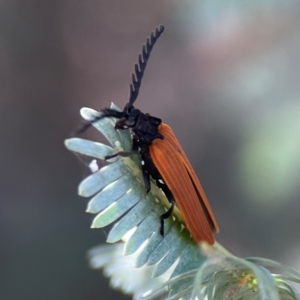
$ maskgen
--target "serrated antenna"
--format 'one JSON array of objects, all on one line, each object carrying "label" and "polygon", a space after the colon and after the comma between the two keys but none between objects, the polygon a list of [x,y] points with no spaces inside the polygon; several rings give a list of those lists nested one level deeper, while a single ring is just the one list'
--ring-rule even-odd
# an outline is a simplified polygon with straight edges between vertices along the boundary
[{"label": "serrated antenna", "polygon": [[129,103],[132,105],[137,98],[138,96],[141,83],[147,63],[154,45],[164,30],[164,26],[160,25],[156,30],[152,32],[150,37],[147,40],[146,44],[144,44],[142,50],[142,54],[139,55],[138,60],[138,64],[135,64],[134,69],[135,67],[135,73],[132,74],[132,82],[130,85],[130,92]]}]

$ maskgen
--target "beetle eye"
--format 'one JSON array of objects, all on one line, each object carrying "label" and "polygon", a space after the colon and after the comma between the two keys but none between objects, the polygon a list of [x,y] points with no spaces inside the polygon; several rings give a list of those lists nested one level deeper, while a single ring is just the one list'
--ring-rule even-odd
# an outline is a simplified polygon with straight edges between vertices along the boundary
[{"label": "beetle eye", "polygon": [[154,117],[153,122],[155,125],[160,125],[161,124],[161,120],[157,118],[155,118]]}]

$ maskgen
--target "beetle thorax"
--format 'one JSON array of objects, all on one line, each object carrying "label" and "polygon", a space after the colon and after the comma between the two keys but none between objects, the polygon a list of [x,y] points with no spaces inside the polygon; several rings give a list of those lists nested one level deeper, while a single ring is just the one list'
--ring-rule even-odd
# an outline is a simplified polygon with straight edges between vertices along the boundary
[{"label": "beetle thorax", "polygon": [[133,133],[139,141],[139,142],[147,144],[151,144],[152,141],[157,138],[163,138],[159,133],[158,127],[161,123],[161,119],[151,116],[148,113],[144,114],[140,110],[133,108],[128,114],[125,118],[118,120],[116,124],[116,128],[120,129],[124,129],[129,128],[131,129]]},{"label": "beetle thorax", "polygon": [[153,117],[148,114],[143,114],[145,113],[140,112],[135,125],[132,129],[133,133],[135,134],[139,141],[143,143],[150,144],[154,139],[158,138],[160,134],[159,135],[158,126],[161,124],[161,120],[157,118]]}]

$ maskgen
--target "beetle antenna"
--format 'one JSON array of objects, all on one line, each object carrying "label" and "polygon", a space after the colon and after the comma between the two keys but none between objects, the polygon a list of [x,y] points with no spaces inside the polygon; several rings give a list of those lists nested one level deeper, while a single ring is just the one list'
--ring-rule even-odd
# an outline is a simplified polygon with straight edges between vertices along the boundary
[{"label": "beetle antenna", "polygon": [[146,44],[143,45],[142,52],[138,58],[138,63],[134,65],[135,71],[132,75],[132,82],[130,85],[130,96],[129,101],[126,105],[123,112],[118,112],[112,109],[105,109],[101,111],[102,115],[96,117],[88,123],[85,124],[75,133],[80,134],[84,132],[94,123],[106,117],[114,117],[119,119],[126,116],[132,107],[133,103],[137,98],[139,93],[139,89],[141,85],[142,78],[149,58],[154,45],[164,30],[164,26],[161,25],[155,29],[147,39]]},{"label": "beetle antenna", "polygon": [[139,55],[138,59],[138,63],[134,65],[135,71],[136,72],[132,74],[132,82],[130,85],[130,95],[129,102],[132,106],[138,96],[141,83],[144,72],[153,47],[157,40],[163,32],[164,31],[164,27],[165,26],[161,25],[160,26],[156,28],[156,30],[152,32],[150,37],[147,38],[147,42],[143,46],[142,50],[142,54]]}]

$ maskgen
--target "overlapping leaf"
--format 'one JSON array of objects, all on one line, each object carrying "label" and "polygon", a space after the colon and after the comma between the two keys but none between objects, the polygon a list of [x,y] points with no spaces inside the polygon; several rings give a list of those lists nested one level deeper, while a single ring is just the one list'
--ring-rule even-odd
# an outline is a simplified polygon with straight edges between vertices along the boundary
[{"label": "overlapping leaf", "polygon": [[[146,194],[141,170],[139,157],[135,155],[127,158],[118,157],[113,159],[104,167],[93,173],[81,182],[78,189],[79,194],[84,197],[91,197],[87,206],[87,212],[96,214],[92,224],[92,228],[99,228],[115,223],[108,235],[107,242],[112,243],[124,240],[124,244],[98,247],[89,252],[91,266],[98,268],[104,268],[106,274],[112,278],[112,285],[121,289],[125,292],[133,294],[135,298],[148,291],[142,299],[153,299],[158,295],[162,298],[164,294],[169,299],[233,299],[260,299],[285,300],[300,299],[298,292],[285,281],[290,280],[298,283],[300,279],[299,274],[291,269],[281,267],[288,275],[272,275],[265,267],[274,267],[277,263],[267,260],[254,258],[240,259],[220,250],[220,246],[215,245],[214,254],[207,258],[193,240],[187,230],[183,225],[180,213],[175,208],[174,217],[166,220],[164,238],[159,234],[160,222],[160,217],[169,206],[167,199],[158,187],[152,182],[150,193]],[[110,146],[77,138],[66,140],[65,145],[70,150],[97,159],[103,160],[105,156],[123,150],[130,151],[132,143],[130,132],[126,130],[114,130],[115,118],[105,118],[92,124],[108,139]],[[90,121],[100,114],[92,109],[84,108],[80,112],[85,120]],[[112,108],[117,109],[112,103]]]},{"label": "overlapping leaf", "polygon": [[[118,157],[111,163],[92,174],[81,182],[79,186],[79,195],[86,197],[91,197],[87,207],[87,212],[97,214],[92,223],[92,228],[100,228],[115,223],[108,235],[107,242],[112,243],[120,241],[130,230],[136,229],[124,246],[124,255],[130,255],[141,249],[135,259],[136,265],[140,267],[144,265],[153,265],[152,277],[157,277],[163,274],[175,264],[177,265],[172,276],[178,275],[199,267],[204,259],[197,246],[191,238],[189,232],[184,228],[179,220],[181,216],[175,211],[176,218],[169,218],[165,223],[165,235],[164,239],[159,233],[160,223],[160,217],[169,206],[168,200],[153,182],[150,193],[146,194],[139,161],[136,156],[127,158]],[[119,131],[114,128],[115,120],[111,118],[105,118],[93,124],[107,139],[111,146],[76,138],[66,140],[65,145],[70,150],[93,158],[102,159],[107,155],[122,150],[131,150],[131,136],[128,130]],[[90,121],[100,113],[84,107],[80,113],[85,120]],[[196,253],[200,260],[195,260],[191,253]],[[178,287],[176,293],[182,291]],[[114,104],[112,108],[117,109]],[[185,290],[186,284],[182,286]],[[188,282],[190,287],[192,282]]]}]

